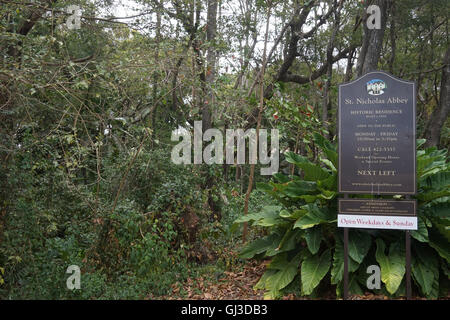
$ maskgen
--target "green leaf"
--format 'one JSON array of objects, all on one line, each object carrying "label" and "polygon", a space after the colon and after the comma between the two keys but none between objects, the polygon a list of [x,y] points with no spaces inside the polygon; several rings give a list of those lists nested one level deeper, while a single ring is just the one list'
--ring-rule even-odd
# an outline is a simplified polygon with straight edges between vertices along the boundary
[{"label": "green leaf", "polygon": [[284,190],[285,194],[286,194],[291,197],[296,197],[305,195],[309,195],[317,190],[317,186],[315,182],[307,181],[303,181],[299,180],[301,181],[291,181]]},{"label": "green leaf", "polygon": [[301,195],[303,196],[299,196],[298,198],[303,200],[307,203],[314,203],[318,198],[318,196],[316,195]]},{"label": "green leaf", "polygon": [[419,285],[424,295],[429,295],[430,291],[431,292],[434,279],[434,275],[432,271],[424,264],[419,260],[417,259],[416,258],[412,264],[412,275],[417,284]]},{"label": "green leaf", "polygon": [[295,249],[296,246],[302,230],[298,230],[288,229],[279,243],[277,247],[272,247],[267,250],[266,255],[269,256],[277,255],[277,254]]},{"label": "green leaf", "polygon": [[403,278],[405,271],[405,255],[404,250],[405,249],[401,250],[401,246],[396,243],[391,244],[389,252],[389,255],[385,255],[385,249],[386,247],[384,241],[379,238],[376,241],[377,246],[376,253],[376,259],[380,266],[381,270],[381,279],[383,283],[385,283],[387,291],[391,294],[395,293],[399,287]]},{"label": "green leaf", "polygon": [[294,228],[307,229],[319,224],[324,223],[328,223],[336,221],[336,215],[333,211],[328,208],[320,208],[315,204],[309,204],[302,207],[308,210],[308,213],[299,218],[294,224]]},{"label": "green leaf", "polygon": [[287,260],[287,254],[282,254],[275,257],[273,262],[269,264],[268,269],[274,269],[278,272],[271,273],[265,280],[264,284],[265,288],[272,292],[277,292],[284,288],[292,282],[297,274],[299,264],[301,260],[301,254],[298,254],[290,261]]},{"label": "green leaf", "polygon": [[433,225],[433,229],[437,230],[442,236],[444,236],[448,243],[450,243],[450,219],[432,218],[430,218],[431,221]]},{"label": "green leaf", "polygon": [[412,230],[411,232],[411,236],[417,240],[421,242],[428,242],[428,230],[425,223],[421,217],[418,217],[418,229],[416,230]]},{"label": "green leaf", "polygon": [[[257,190],[263,191],[265,193],[269,195],[280,203],[284,205],[288,205],[288,202],[281,197],[282,193],[278,192],[283,190],[287,187],[283,185],[276,184],[272,182],[269,183],[257,182],[256,185]],[[279,191],[278,188],[282,188]]]},{"label": "green leaf", "polygon": [[295,164],[298,167],[303,170],[304,174],[304,180],[309,181],[315,181],[327,179],[331,174],[325,169],[311,162],[305,157],[296,154],[292,152],[286,152],[285,154],[287,162]]},{"label": "green leaf", "polygon": [[428,177],[421,182],[421,187],[429,191],[434,192],[438,192],[443,190],[447,190],[447,192],[450,188],[450,172],[442,172],[442,171]]},{"label": "green leaf", "polygon": [[446,190],[442,190],[437,192],[425,192],[417,194],[416,197],[419,201],[420,200],[424,202],[428,202],[442,197],[450,196],[450,189]]},{"label": "green leaf", "polygon": [[234,223],[241,223],[253,221],[254,224],[256,225],[268,227],[281,224],[286,222],[279,215],[282,206],[265,206],[259,212],[253,213],[246,215],[244,215],[235,220]]},{"label": "green leaf", "polygon": [[266,269],[266,270],[259,280],[254,286],[253,288],[256,290],[262,290],[266,289],[267,285],[266,287],[267,279],[268,279],[278,271],[275,269]]},{"label": "green leaf", "polygon": [[329,248],[319,257],[318,255],[314,255],[304,260],[301,267],[302,292],[306,295],[308,295],[312,293],[314,289],[320,282],[327,273],[330,267],[331,261],[331,252]]},{"label": "green leaf", "polygon": [[322,236],[322,230],[318,227],[316,225],[316,227],[309,229],[308,228],[305,232],[305,239],[309,250],[313,255],[317,253],[320,247],[320,244],[323,237]]},{"label": "green leaf", "polygon": [[350,294],[359,295],[363,295],[364,293],[359,284],[358,283],[358,278],[357,274],[354,273],[349,275],[349,282],[348,284],[349,288],[349,292]]},{"label": "green leaf", "polygon": [[437,150],[436,147],[432,147],[425,150],[426,151],[420,150],[417,153],[417,173],[419,178],[420,176],[419,185],[422,187],[425,182],[426,184],[425,178],[433,175],[443,171],[449,171],[446,164],[446,160],[447,150]]},{"label": "green leaf", "polygon": [[287,176],[283,174],[278,172],[278,173],[273,174],[273,178],[279,183],[289,183],[287,182],[291,181],[288,176]]},{"label": "green leaf", "polygon": [[[331,271],[331,284],[337,284],[342,281],[343,277],[344,269],[344,253],[343,242],[341,237],[336,237],[336,242],[335,249],[333,257],[333,265]],[[348,261],[349,265],[348,266],[349,272],[353,272],[357,270],[360,265],[356,262],[349,256]]]},{"label": "green leaf", "polygon": [[334,145],[324,137],[321,135],[317,133],[313,133],[314,140],[316,144],[320,147],[327,157],[331,162],[335,168],[338,166],[338,155],[336,151],[336,146]]},{"label": "green leaf", "polygon": [[318,189],[322,191],[327,190],[337,190],[337,183],[338,177],[336,173],[331,174],[328,178],[324,180],[318,181],[317,182]]},{"label": "green leaf", "polygon": [[278,234],[275,233],[260,239],[258,239],[253,242],[252,242],[242,249],[242,250],[239,255],[241,258],[246,259],[252,258],[256,255],[260,254],[268,250],[274,246],[279,246],[278,245],[281,240],[282,236]]},{"label": "green leaf", "polygon": [[337,192],[330,191],[326,190],[323,190],[321,194],[319,194],[319,197],[323,199],[330,200],[334,199],[337,195]]},{"label": "green leaf", "polygon": [[448,240],[435,228],[431,228],[429,231],[429,243],[432,248],[436,250],[439,255],[447,261],[447,263],[450,263],[450,248]]},{"label": "green leaf", "polygon": [[306,209],[300,209],[292,212],[287,211],[289,210],[284,210],[280,211],[280,217],[288,219],[292,219],[296,220],[308,212]]},{"label": "green leaf", "polygon": [[438,217],[445,218],[450,218],[450,201],[441,202],[437,201],[435,201],[426,205],[423,209],[428,216]]},{"label": "green leaf", "polygon": [[419,149],[426,141],[426,139],[417,139],[416,142],[416,148]]},{"label": "green leaf", "polygon": [[412,265],[412,274],[413,278],[419,286],[423,294],[428,297],[432,294],[434,282],[439,278],[439,270],[438,261],[433,251],[428,247],[420,245],[416,245],[414,248],[415,255],[413,256]]},{"label": "green leaf", "polygon": [[337,170],[333,163],[330,160],[326,159],[322,159],[321,157],[320,161],[327,165],[333,172],[337,172]]},{"label": "green leaf", "polygon": [[351,230],[348,243],[349,249],[349,256],[355,261],[359,264],[361,263],[369,250],[372,242],[371,237],[368,233],[360,231],[355,230]]}]

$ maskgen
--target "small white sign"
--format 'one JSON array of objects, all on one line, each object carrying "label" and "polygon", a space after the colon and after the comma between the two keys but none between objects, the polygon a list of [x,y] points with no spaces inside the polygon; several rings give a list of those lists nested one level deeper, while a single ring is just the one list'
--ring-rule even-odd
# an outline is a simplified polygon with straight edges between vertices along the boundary
[{"label": "small white sign", "polygon": [[352,215],[338,214],[338,227],[357,228],[380,229],[386,229],[409,230],[417,230],[418,224],[417,217],[411,216],[384,216],[362,215]]}]

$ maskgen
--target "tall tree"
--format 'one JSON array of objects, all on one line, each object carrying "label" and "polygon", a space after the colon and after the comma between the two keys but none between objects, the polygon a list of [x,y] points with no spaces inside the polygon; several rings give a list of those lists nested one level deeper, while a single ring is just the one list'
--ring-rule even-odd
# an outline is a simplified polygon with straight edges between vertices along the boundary
[{"label": "tall tree", "polygon": [[[391,5],[391,0],[373,0],[372,2],[368,1],[365,8],[363,23],[364,36],[362,45],[357,64],[357,75],[360,76],[378,68],[378,63],[380,58],[386,26]],[[380,28],[368,28],[367,21],[369,17],[373,17],[372,15],[367,14],[367,8],[371,5],[376,5],[380,10]]]},{"label": "tall tree", "polygon": [[207,15],[206,33],[207,47],[207,60],[205,82],[206,80],[206,97],[202,112],[202,125],[204,131],[212,127],[212,110],[214,99],[214,92],[213,88],[216,76],[216,43],[215,43],[217,31],[217,20],[218,0],[208,0]]},{"label": "tall tree", "polygon": [[450,48],[447,48],[443,61],[443,65],[440,87],[440,92],[439,105],[435,107],[431,115],[429,120],[424,134],[424,138],[427,139],[426,146],[439,146],[442,128],[448,117],[450,113]]}]

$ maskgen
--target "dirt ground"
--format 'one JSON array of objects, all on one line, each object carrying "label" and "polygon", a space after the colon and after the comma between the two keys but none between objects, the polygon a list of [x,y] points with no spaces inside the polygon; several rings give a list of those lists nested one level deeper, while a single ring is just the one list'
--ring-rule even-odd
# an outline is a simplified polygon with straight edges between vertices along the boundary
[{"label": "dirt ground", "polygon": [[[188,278],[186,282],[182,283],[177,283],[172,285],[172,293],[158,299],[171,300],[189,299],[192,300],[260,300],[264,299],[264,290],[254,290],[253,287],[257,283],[264,272],[269,261],[258,262],[256,261],[247,261],[239,272],[226,271],[215,279],[207,279],[201,276],[195,279]],[[367,291],[364,295],[351,295],[348,300],[389,300],[389,297],[382,295],[376,295]],[[289,294],[281,298],[284,300],[304,300],[309,298],[296,296],[293,294]],[[334,292],[324,296],[322,299],[335,299]],[[414,300],[426,300],[425,298],[419,297],[413,297]],[[398,300],[406,299],[403,297]],[[449,297],[443,299],[450,299]]]}]

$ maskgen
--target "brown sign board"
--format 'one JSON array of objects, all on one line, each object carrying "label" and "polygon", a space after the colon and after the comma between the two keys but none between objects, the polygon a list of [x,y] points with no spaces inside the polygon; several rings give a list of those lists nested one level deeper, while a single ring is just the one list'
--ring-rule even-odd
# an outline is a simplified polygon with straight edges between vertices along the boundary
[{"label": "brown sign board", "polygon": [[376,199],[339,199],[339,213],[342,214],[369,215],[377,215],[400,216],[416,216],[416,208],[417,204],[416,200],[398,200]]},{"label": "brown sign board", "polygon": [[400,200],[378,199],[339,199],[338,218],[338,227],[362,228],[379,229],[417,230],[418,226],[418,222],[416,214],[416,210],[417,204],[416,200]]},{"label": "brown sign board", "polygon": [[397,78],[385,72],[377,71],[368,73],[352,82],[339,85],[339,106],[338,115],[339,137],[339,179],[338,188],[340,193],[367,194],[416,194],[416,92],[415,83]]}]

